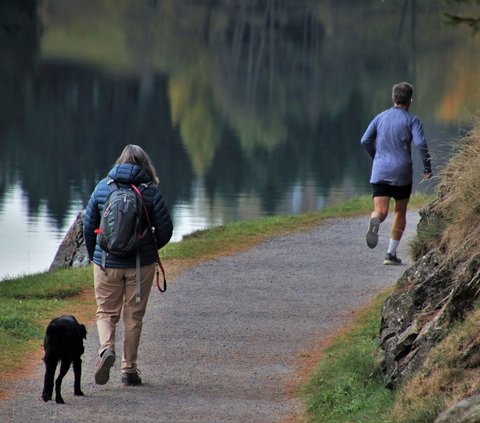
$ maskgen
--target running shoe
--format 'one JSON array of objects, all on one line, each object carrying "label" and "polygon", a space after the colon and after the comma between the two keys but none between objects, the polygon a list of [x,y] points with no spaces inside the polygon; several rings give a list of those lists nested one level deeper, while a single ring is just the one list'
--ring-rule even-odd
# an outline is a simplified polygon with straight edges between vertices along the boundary
[{"label": "running shoe", "polygon": [[366,240],[368,247],[372,249],[376,247],[378,243],[378,233],[380,224],[380,220],[377,218],[371,218],[369,223],[369,227],[368,231],[366,235]]},{"label": "running shoe", "polygon": [[386,265],[401,265],[402,263],[401,259],[400,259],[395,255],[393,255],[389,253],[387,253],[384,260],[383,264]]}]

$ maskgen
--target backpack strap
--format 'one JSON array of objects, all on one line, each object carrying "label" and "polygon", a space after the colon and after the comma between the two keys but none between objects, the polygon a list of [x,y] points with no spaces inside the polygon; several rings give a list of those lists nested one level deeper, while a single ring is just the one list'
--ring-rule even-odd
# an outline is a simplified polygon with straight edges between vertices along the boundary
[{"label": "backpack strap", "polygon": [[135,192],[136,192],[140,199],[142,204],[151,234],[157,256],[157,264],[161,271],[163,276],[163,289],[160,285],[160,277],[158,268],[156,274],[156,282],[158,290],[163,293],[167,290],[167,283],[166,278],[165,271],[162,264],[160,259],[158,246],[157,244],[153,226],[152,225],[148,213],[143,197],[140,190],[132,183],[131,186]]},{"label": "backpack strap", "polygon": [[[108,188],[112,191],[118,189],[118,185],[116,181],[112,178],[109,176],[107,176],[106,180]],[[102,250],[102,255],[101,268],[103,272],[106,272],[106,266],[107,252],[104,250]]]},{"label": "backpack strap", "polygon": [[112,178],[108,176],[107,177],[106,179],[107,185],[111,191],[118,189],[118,183]]},{"label": "backpack strap", "polygon": [[[140,269],[141,265],[140,254],[140,249],[137,249],[136,256],[136,290],[135,288],[136,301],[137,305],[140,301],[141,297],[141,288],[140,284],[141,280]],[[143,200],[142,192],[148,187],[150,183],[141,183],[138,188],[135,184],[131,184],[131,186],[141,201],[143,206],[145,206]],[[144,209],[146,214],[149,227],[151,227],[148,215],[145,208]],[[142,233],[145,234],[148,228]]]},{"label": "backpack strap", "polygon": [[140,270],[140,251],[141,250],[137,249],[136,254],[136,285],[135,290],[136,304],[139,304],[141,299],[141,288],[140,281],[141,283]]},{"label": "backpack strap", "polygon": [[141,194],[146,188],[148,188],[151,184],[151,182],[146,182],[148,183],[142,183],[138,186],[133,185],[138,188]]},{"label": "backpack strap", "polygon": [[107,252],[104,250],[102,250],[102,256],[101,269],[105,272],[106,272],[105,268],[106,264]]}]

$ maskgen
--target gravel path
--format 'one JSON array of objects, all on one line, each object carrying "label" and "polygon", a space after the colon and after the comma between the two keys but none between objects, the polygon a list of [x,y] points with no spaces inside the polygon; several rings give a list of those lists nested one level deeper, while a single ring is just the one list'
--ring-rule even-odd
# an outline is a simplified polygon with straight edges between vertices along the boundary
[{"label": "gravel path", "polygon": [[[119,362],[115,363],[109,384],[102,386],[94,385],[93,374],[96,365],[97,337],[95,325],[90,327],[84,356],[83,387],[85,397],[73,397],[73,371],[69,371],[62,386],[66,405],[57,405],[53,400],[45,404],[40,398],[43,380],[43,363],[39,362],[28,380],[21,380],[12,387],[14,394],[0,402],[0,422],[103,422],[281,422],[302,411],[301,402],[292,395],[288,385],[295,376],[301,357],[319,341],[332,335],[349,321],[352,311],[369,302],[381,289],[392,284],[407,266],[383,266],[382,261],[388,239],[389,220],[381,226],[379,247],[372,251],[365,246],[365,233],[368,217],[350,219],[332,220],[310,232],[277,238],[246,252],[201,264],[182,274],[163,296],[153,290],[145,320],[139,360],[144,385],[137,387],[123,387],[120,382]],[[407,239],[414,235],[419,214],[411,212],[405,239],[401,242],[400,257],[407,259]]]}]

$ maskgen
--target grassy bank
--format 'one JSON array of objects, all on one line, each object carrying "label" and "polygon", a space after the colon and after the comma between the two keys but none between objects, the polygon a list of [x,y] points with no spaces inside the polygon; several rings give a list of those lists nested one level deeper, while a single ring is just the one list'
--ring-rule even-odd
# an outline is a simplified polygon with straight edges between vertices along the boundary
[{"label": "grassy bank", "polygon": [[360,423],[394,423],[389,416],[395,400],[393,392],[385,388],[385,381],[382,375],[378,370],[378,338],[380,322],[380,311],[389,290],[379,295],[370,306],[357,313],[354,324],[347,332],[340,335],[323,351],[322,358],[310,380],[301,390],[308,410],[308,422],[343,423],[351,422]]},{"label": "grassy bank", "polygon": [[[0,380],[6,381],[19,375],[19,370],[28,366],[23,357],[28,356],[35,360],[41,359],[42,351],[42,341],[45,327],[49,320],[58,315],[66,313],[75,314],[82,323],[88,324],[93,322],[95,310],[94,298],[92,290],[92,269],[89,267],[80,269],[67,269],[22,277],[5,281],[0,284]],[[162,256],[168,279],[172,282],[182,271],[199,262],[223,255],[236,253],[247,249],[274,236],[308,230],[320,224],[323,220],[334,217],[350,217],[358,215],[368,215],[371,208],[371,197],[363,196],[328,208],[322,211],[292,216],[278,216],[265,218],[254,221],[238,222],[194,233],[178,243],[172,243],[162,250]],[[430,200],[425,196],[413,196],[412,207],[421,207]]]},{"label": "grassy bank", "polygon": [[[57,315],[65,313],[77,314],[83,320],[90,317],[94,309],[94,301],[93,296],[88,297],[81,294],[89,290],[91,283],[91,268],[67,269],[27,276],[0,283],[0,380],[8,379],[13,376],[26,365],[25,356],[34,357],[25,352],[37,352],[33,355],[36,359],[41,352],[44,329],[50,320]],[[14,373],[10,369],[15,369]]]}]

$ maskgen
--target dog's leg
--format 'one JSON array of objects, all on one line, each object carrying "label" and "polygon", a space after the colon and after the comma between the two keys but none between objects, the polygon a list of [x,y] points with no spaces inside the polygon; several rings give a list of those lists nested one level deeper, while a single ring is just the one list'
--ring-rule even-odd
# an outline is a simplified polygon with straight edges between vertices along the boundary
[{"label": "dog's leg", "polygon": [[54,378],[57,365],[57,360],[53,359],[46,355],[44,359],[46,370],[44,380],[44,386],[42,394],[42,399],[46,402],[52,399],[53,390],[54,386]]},{"label": "dog's leg", "polygon": [[82,361],[80,357],[73,359],[74,380],[74,394],[78,396],[84,396],[83,392],[81,390],[81,379],[82,365]]},{"label": "dog's leg", "polygon": [[61,395],[61,387],[62,381],[69,369],[71,364],[71,359],[64,359],[66,360],[62,360],[60,370],[59,376],[57,378],[55,382],[56,403],[63,404],[65,403]]}]

